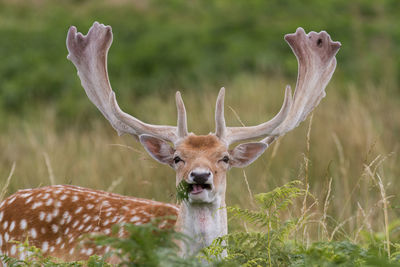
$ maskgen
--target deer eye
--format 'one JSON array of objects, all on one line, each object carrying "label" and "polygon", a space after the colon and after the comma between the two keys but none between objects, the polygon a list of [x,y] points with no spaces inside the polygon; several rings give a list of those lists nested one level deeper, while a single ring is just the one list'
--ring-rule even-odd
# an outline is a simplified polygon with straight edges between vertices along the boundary
[{"label": "deer eye", "polygon": [[220,160],[226,163],[229,163],[229,157],[227,156],[225,156]]},{"label": "deer eye", "polygon": [[176,164],[182,161],[183,163],[183,161],[179,156],[175,156],[174,159],[173,158],[175,164]]}]

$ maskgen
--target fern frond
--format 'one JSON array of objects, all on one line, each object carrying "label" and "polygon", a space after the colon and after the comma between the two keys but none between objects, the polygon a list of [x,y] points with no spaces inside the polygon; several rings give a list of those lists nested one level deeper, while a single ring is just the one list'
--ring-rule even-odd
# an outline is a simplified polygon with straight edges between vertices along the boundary
[{"label": "fern frond", "polygon": [[275,208],[275,210],[285,210],[289,204],[291,204],[293,199],[304,194],[306,190],[299,188],[299,185],[302,185],[302,182],[298,180],[294,180],[280,187],[275,188],[272,192],[262,193],[255,195],[255,201],[259,204],[261,209],[268,210]]},{"label": "fern frond", "polygon": [[247,209],[244,209],[236,207],[227,207],[227,211],[233,216],[231,217],[237,217],[245,220],[248,222],[264,226],[268,224],[271,220],[271,217],[266,214],[262,211],[255,211]]}]

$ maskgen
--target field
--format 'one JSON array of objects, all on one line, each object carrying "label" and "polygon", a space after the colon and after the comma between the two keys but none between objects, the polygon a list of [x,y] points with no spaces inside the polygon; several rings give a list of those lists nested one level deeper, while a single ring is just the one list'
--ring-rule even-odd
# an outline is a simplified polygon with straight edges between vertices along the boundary
[{"label": "field", "polygon": [[[377,257],[393,260],[387,266],[398,264],[400,215],[400,202],[397,186],[400,175],[400,35],[400,4],[396,1],[371,2],[367,1],[307,1],[305,5],[288,1],[236,1],[191,2],[179,1],[114,1],[110,2],[68,1],[61,3],[40,0],[26,3],[22,1],[0,1],[0,57],[3,61],[0,65],[0,183],[6,196],[20,189],[53,184],[71,184],[174,203],[176,191],[173,170],[154,161],[131,136],[119,136],[90,102],[81,87],[74,67],[66,58],[65,38],[69,25],[75,25],[84,33],[95,20],[113,26],[114,40],[109,59],[109,75],[120,105],[125,111],[147,122],[172,125],[176,123],[174,92],[179,89],[187,106],[189,129],[199,135],[214,131],[214,106],[219,87],[226,87],[226,117],[228,125],[253,125],[270,119],[280,109],[286,83],[295,86],[297,68],[296,59],[283,39],[283,34],[294,32],[299,25],[307,31],[326,30],[334,40],[341,41],[342,47],[337,56],[337,69],[327,89],[327,95],[309,118],[296,129],[274,143],[261,158],[245,169],[232,169],[228,175],[227,202],[228,206],[252,209],[256,207],[254,196],[259,193],[268,192],[293,180],[303,181],[299,186],[313,196],[295,198],[292,205],[277,215],[282,223],[289,218],[307,218],[285,241],[290,242],[297,240],[306,251],[320,242],[348,242],[361,248],[378,247]],[[252,224],[233,219],[229,224],[230,232],[249,230]]]}]

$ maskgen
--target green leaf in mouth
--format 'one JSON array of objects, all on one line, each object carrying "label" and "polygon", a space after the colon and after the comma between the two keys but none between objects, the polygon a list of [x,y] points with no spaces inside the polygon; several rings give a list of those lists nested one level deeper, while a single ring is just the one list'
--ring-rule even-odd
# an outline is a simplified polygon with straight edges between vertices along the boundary
[{"label": "green leaf in mouth", "polygon": [[177,191],[176,197],[179,204],[180,203],[184,201],[187,201],[189,197],[189,185],[183,178],[182,180],[178,185],[176,189]]}]

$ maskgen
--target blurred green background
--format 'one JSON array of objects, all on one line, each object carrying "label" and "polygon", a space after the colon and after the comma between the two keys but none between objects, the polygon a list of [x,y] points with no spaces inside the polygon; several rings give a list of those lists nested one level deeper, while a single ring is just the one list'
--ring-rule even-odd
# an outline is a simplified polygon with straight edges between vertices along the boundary
[{"label": "blurred green background", "polygon": [[[13,163],[17,165],[8,191],[54,183],[70,183],[165,201],[174,202],[174,172],[167,167],[154,162],[134,140],[126,135],[120,139],[84,93],[72,63],[68,61],[65,40],[69,26],[74,25],[85,34],[95,20],[113,27],[114,41],[109,53],[108,63],[110,79],[121,107],[129,113],[151,123],[174,124],[176,120],[173,94],[181,89],[188,111],[190,131],[205,134],[214,129],[213,116],[216,95],[221,86],[227,87],[226,117],[229,125],[240,125],[234,110],[246,125],[256,124],[271,118],[279,109],[286,83],[294,86],[297,75],[297,61],[282,37],[302,26],[307,32],[326,30],[334,40],[343,43],[337,57],[337,69],[327,89],[327,96],[316,110],[307,149],[307,122],[275,144],[261,159],[243,171],[234,168],[229,175],[227,204],[249,207],[252,199],[243,178],[248,177],[251,193],[266,191],[293,179],[308,179],[311,191],[321,203],[326,197],[329,180],[333,181],[329,212],[333,229],[340,220],[350,219],[342,226],[351,231],[368,221],[374,227],[380,228],[379,192],[369,178],[379,173],[388,187],[388,195],[392,195],[392,217],[399,214],[396,186],[400,172],[400,88],[400,1],[334,0],[278,1],[234,1],[134,0],[90,1],[2,0],[0,6],[0,181],[4,185]],[[375,210],[368,218],[358,217],[359,204],[366,210]],[[365,175],[368,166],[373,169],[372,176]],[[322,212],[324,206],[314,206],[316,212]]]},{"label": "blurred green background", "polygon": [[[60,118],[68,120],[95,115],[88,113],[92,106],[81,94],[81,89],[73,67],[66,59],[65,37],[69,26],[74,25],[85,34],[94,20],[112,26],[115,38],[109,57],[109,73],[114,88],[118,90],[120,101],[127,105],[144,95],[155,94],[170,95],[175,89],[194,90],[203,90],[205,84],[218,88],[242,74],[259,75],[274,77],[296,77],[297,65],[288,46],[283,41],[283,34],[295,31],[299,25],[308,31],[327,30],[335,40],[342,41],[343,47],[338,55],[338,68],[333,79],[355,84],[361,90],[371,84],[384,87],[391,93],[397,93],[400,80],[400,38],[399,1],[318,1],[314,0],[300,1],[220,1],[185,1],[181,0],[165,1],[158,0],[144,1],[41,1],[1,1],[0,6],[0,31],[1,35],[0,56],[2,63],[0,67],[0,108],[3,115],[14,114],[23,115],[43,105],[54,105]],[[345,88],[340,88],[341,93],[346,94]]]}]

